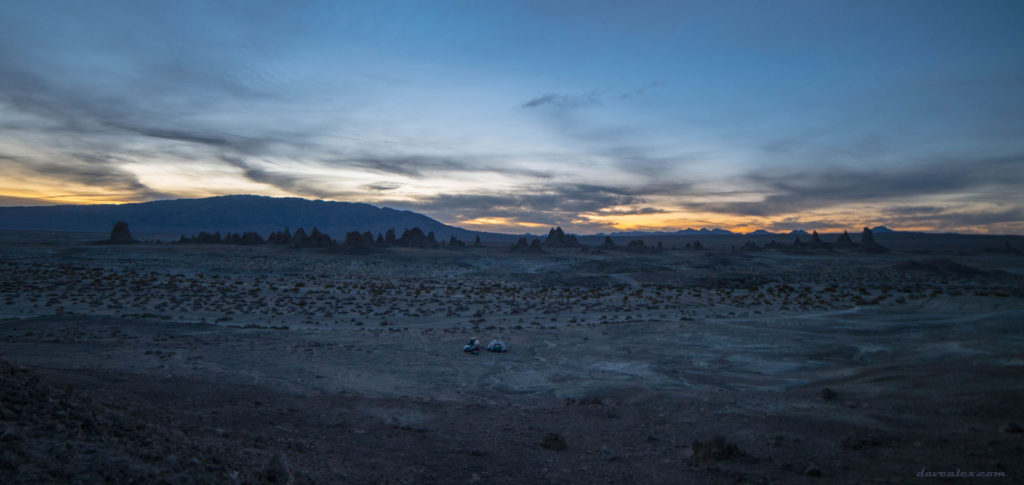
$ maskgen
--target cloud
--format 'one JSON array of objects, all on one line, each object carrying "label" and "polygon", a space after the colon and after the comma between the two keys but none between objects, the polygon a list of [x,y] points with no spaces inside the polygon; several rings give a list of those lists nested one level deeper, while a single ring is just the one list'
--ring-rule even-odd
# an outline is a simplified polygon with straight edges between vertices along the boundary
[{"label": "cloud", "polygon": [[[5,56],[10,50],[0,47],[0,129],[0,141],[29,137],[45,139],[51,151],[64,153],[49,161],[36,160],[36,173],[60,173],[101,190],[133,191],[143,198],[156,194],[131,175],[111,164],[70,165],[62,170],[59,165],[87,151],[131,158],[130,162],[149,163],[153,160],[189,158],[198,162],[220,160],[242,169],[247,179],[308,196],[359,198],[367,194],[325,190],[316,178],[298,171],[287,173],[265,170],[250,162],[262,157],[293,160],[298,165],[318,162],[336,168],[348,168],[418,178],[445,173],[492,172],[539,179],[551,177],[546,171],[519,168],[496,156],[393,154],[414,147],[396,146],[383,153],[370,150],[354,154],[337,145],[321,144],[319,132],[266,126],[266,121],[247,114],[245,107],[254,98],[263,103],[272,98],[244,88],[236,72],[215,67],[201,74],[174,67],[175,59],[161,59],[157,71],[169,77],[156,85],[108,80],[109,85],[98,88],[88,83],[73,87],[56,74],[17,55]],[[146,63],[137,63],[139,77],[148,77]],[[356,135],[347,140],[348,147],[359,146],[362,140]],[[196,88],[201,85],[210,85],[209,93]],[[18,113],[32,116],[3,116],[5,110],[8,115]],[[334,113],[329,118],[337,123],[339,119]],[[116,86],[116,97],[108,92]],[[217,116],[198,116],[210,113]]]},{"label": "cloud", "polygon": [[[570,227],[580,230],[587,227],[596,230],[609,228],[609,224],[589,221],[580,214],[600,212],[602,209],[642,204],[647,196],[657,194],[675,194],[689,189],[689,185],[684,183],[653,184],[645,187],[619,187],[608,185],[580,184],[549,184],[533,187],[518,187],[503,193],[481,193],[445,194],[423,197],[413,201],[380,201],[384,205],[421,211],[448,221],[470,220],[484,218],[501,218],[555,226]],[[648,207],[636,209],[633,213],[655,214],[659,209]]]},{"label": "cloud", "polygon": [[402,187],[402,184],[390,182],[380,182],[372,184],[365,184],[360,187],[363,189],[376,192],[383,192],[397,189]]},{"label": "cloud", "polygon": [[473,155],[453,154],[448,156],[373,154],[364,153],[353,155],[334,155],[320,159],[323,163],[336,167],[355,168],[377,173],[397,175],[415,178],[421,178],[431,175],[451,173],[491,172],[540,179],[549,179],[553,175],[547,171],[529,169],[515,166],[504,157],[493,155]]},{"label": "cloud", "polygon": [[150,137],[208,145],[218,147],[230,147],[234,145],[232,141],[225,137],[208,134],[197,133],[171,129],[152,128],[142,127],[124,127],[141,135]]},{"label": "cloud", "polygon": [[640,207],[640,208],[621,210],[599,210],[598,214],[602,216],[640,215],[645,215],[667,213],[666,210],[654,207]]},{"label": "cloud", "polygon": [[473,165],[469,162],[451,157],[443,157],[419,155],[385,155],[361,154],[361,155],[333,157],[325,161],[335,166],[358,168],[378,173],[393,174],[411,177],[422,177],[425,173],[434,172],[462,171]]},{"label": "cloud", "polygon": [[867,213],[855,213],[826,217],[808,217],[796,216],[788,217],[766,224],[764,228],[773,231],[788,231],[794,229],[844,228],[852,232],[860,231],[861,227],[873,227],[877,225],[884,225],[896,230],[925,227],[932,231],[976,231],[980,228],[1002,226],[1024,228],[1024,210],[1016,207],[977,207],[970,204],[951,204],[944,206],[905,206],[885,207],[883,211]]},{"label": "cloud", "polygon": [[860,204],[883,201],[894,202],[920,196],[952,195],[972,191],[985,192],[994,187],[1018,187],[1024,184],[1024,154],[983,159],[946,159],[900,169],[871,169],[857,170],[834,168],[776,173],[768,171],[759,171],[748,174],[741,180],[755,190],[767,195],[760,201],[718,202],[700,202],[680,201],[683,206],[691,209],[745,216],[771,217],[814,209],[820,209],[853,203]]},{"label": "cloud", "polygon": [[620,98],[625,99],[642,96],[649,90],[664,84],[664,81],[655,81],[638,86],[635,87],[619,95]]},{"label": "cloud", "polygon": [[141,182],[136,175],[117,166],[124,161],[111,156],[88,153],[74,153],[56,160],[40,161],[32,158],[4,155],[0,156],[5,165],[5,172],[35,179],[40,178],[48,179],[58,183],[71,182],[87,186],[102,187],[109,191],[134,197],[151,198],[167,198],[168,194],[156,191]]},{"label": "cloud", "polygon": [[579,94],[545,94],[530,100],[522,104],[521,107],[526,108],[535,108],[547,105],[560,109],[569,109],[592,105],[601,104],[602,93],[598,91],[591,91],[591,92]]},{"label": "cloud", "polygon": [[[656,181],[677,178],[676,172],[687,165],[709,158],[708,154],[698,153],[657,155],[652,154],[650,150],[635,146],[617,145],[607,148],[595,150],[595,154],[611,160],[615,166],[627,173],[643,176],[652,181]],[[604,137],[605,141],[613,137]],[[594,140],[601,140],[596,135]]]},{"label": "cloud", "polygon": [[0,195],[0,207],[16,207],[39,206],[45,206],[54,205],[54,202],[31,198],[16,197]]},{"label": "cloud", "polygon": [[[1018,207],[1004,208],[985,208],[953,207],[948,209],[926,208],[904,208],[904,210],[887,210],[885,216],[885,222],[895,227],[908,226],[923,226],[930,227],[934,230],[956,230],[969,227],[986,226],[1007,223],[1019,223],[1024,224],[1024,210]],[[923,209],[918,212],[914,209]]]},{"label": "cloud", "polygon": [[222,160],[235,167],[242,169],[244,176],[251,181],[258,183],[267,184],[297,195],[310,196],[323,199],[336,198],[346,198],[357,194],[348,192],[324,190],[311,182],[311,178],[274,171],[267,171],[239,158],[228,156],[221,156]]}]

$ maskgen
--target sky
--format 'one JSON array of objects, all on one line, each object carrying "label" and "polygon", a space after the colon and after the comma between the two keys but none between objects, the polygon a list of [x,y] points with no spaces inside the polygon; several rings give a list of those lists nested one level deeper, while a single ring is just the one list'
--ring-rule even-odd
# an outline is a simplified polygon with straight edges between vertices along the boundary
[{"label": "sky", "polygon": [[1010,0],[952,1],[576,1],[169,2],[0,1],[0,206],[117,203],[244,193],[359,202],[421,212],[444,222],[475,230],[537,233],[556,225],[577,233],[717,227],[738,231],[837,230],[882,225],[905,230],[1024,234],[1024,2]]}]

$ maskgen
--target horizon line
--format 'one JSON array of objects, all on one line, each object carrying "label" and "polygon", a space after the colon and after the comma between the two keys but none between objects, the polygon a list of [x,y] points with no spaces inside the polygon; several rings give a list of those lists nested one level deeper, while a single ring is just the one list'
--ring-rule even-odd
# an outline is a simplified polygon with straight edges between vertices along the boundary
[{"label": "horizon line", "polygon": [[[779,232],[761,228],[745,231],[738,231],[716,227],[702,226],[698,228],[677,226],[654,229],[630,229],[587,233],[581,232],[565,233],[583,237],[618,236],[646,236],[659,237],[693,235],[714,236],[763,236],[810,235],[814,232],[821,234],[859,233],[866,229],[877,230],[883,228],[885,232],[943,235],[1001,236],[1022,237],[1024,234],[923,230],[912,230],[894,229],[884,224],[872,226],[863,225],[861,230],[841,229],[793,228]],[[447,226],[470,232],[495,234],[509,236],[525,236],[544,237],[547,233],[517,232],[506,232],[491,230],[480,230],[463,227],[457,222],[444,222],[421,212],[367,202],[350,201],[294,196],[274,196],[248,193],[215,195],[203,197],[182,197],[123,202],[83,203],[74,204],[62,203],[47,203],[31,205],[0,205],[0,209],[21,208],[112,206],[138,205],[150,203],[241,197],[250,197],[281,200],[292,199],[310,202],[318,202],[366,205],[377,208],[420,214]],[[31,199],[19,197],[8,198],[30,201],[49,202],[45,199]],[[550,230],[561,229],[561,223],[548,226]],[[61,232],[81,232],[79,231],[57,231]]]}]

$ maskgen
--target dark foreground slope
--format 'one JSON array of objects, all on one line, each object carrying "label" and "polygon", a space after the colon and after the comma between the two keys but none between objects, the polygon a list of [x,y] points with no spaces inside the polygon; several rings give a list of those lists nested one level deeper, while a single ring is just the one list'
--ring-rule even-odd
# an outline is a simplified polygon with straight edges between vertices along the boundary
[{"label": "dark foreground slope", "polygon": [[[895,251],[814,253],[677,251],[584,253],[566,247],[523,256],[496,246],[465,251],[401,248],[369,255],[305,251],[276,246],[110,245],[33,242],[0,241],[0,356],[13,367],[0,366],[0,483],[296,483],[915,483],[923,473],[985,473],[1014,484],[1024,475],[1024,352],[1024,261],[1015,253],[912,255]],[[464,354],[461,346],[472,336],[506,341],[508,353]]]},{"label": "dark foreground slope", "polygon": [[381,233],[393,228],[400,232],[406,228],[420,227],[424,232],[434,232],[439,239],[455,238],[472,240],[476,233],[444,224],[419,213],[376,207],[368,204],[245,195],[232,195],[213,198],[168,200],[133,204],[109,205],[71,205],[40,207],[0,207],[0,229],[93,232],[107,232],[116,221],[127,221],[134,233],[149,234],[194,234],[201,231],[214,232],[258,232],[264,235],[285,228],[315,228],[336,238],[350,231]]}]

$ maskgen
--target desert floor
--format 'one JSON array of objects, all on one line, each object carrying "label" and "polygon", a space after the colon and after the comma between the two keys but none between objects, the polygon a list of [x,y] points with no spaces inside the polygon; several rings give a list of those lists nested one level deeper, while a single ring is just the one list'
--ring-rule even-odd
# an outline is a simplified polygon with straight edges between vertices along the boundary
[{"label": "desert floor", "polygon": [[[162,244],[107,246],[31,233],[4,233],[0,249],[0,483],[111,482],[479,483],[917,483],[921,472],[1005,473],[984,483],[1024,481],[1024,258],[1022,254],[956,250],[916,253],[671,251],[644,253],[556,249],[535,255],[510,254],[505,246],[451,250],[392,249],[370,256],[292,248]],[[461,346],[473,336],[504,339],[511,352],[466,354]]]}]

